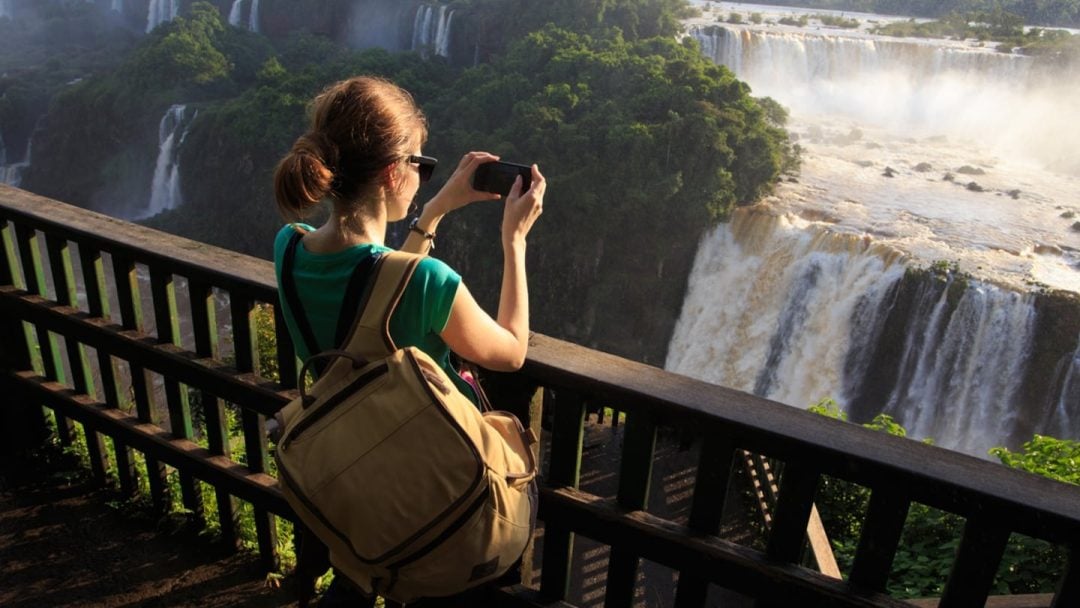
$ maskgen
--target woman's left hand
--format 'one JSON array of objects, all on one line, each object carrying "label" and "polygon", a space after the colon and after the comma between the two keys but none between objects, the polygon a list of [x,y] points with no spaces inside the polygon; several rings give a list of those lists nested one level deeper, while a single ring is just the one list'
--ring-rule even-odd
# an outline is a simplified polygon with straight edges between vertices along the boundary
[{"label": "woman's left hand", "polygon": [[433,210],[441,214],[445,214],[465,206],[473,202],[489,200],[497,200],[501,198],[500,194],[477,191],[472,187],[473,177],[477,167],[482,164],[499,160],[498,156],[486,152],[474,151],[464,155],[453,173],[441,189],[429,202],[427,206],[434,206]]}]

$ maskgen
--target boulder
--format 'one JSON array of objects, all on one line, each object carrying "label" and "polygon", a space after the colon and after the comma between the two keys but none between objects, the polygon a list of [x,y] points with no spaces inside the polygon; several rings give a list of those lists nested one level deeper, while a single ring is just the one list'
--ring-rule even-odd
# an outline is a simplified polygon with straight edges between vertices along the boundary
[{"label": "boulder", "polygon": [[969,165],[965,165],[956,169],[956,172],[965,175],[985,175],[985,171],[982,169],[977,167],[973,167]]},{"label": "boulder", "polygon": [[930,172],[933,168],[931,164],[926,162],[919,162],[913,169],[917,172]]}]

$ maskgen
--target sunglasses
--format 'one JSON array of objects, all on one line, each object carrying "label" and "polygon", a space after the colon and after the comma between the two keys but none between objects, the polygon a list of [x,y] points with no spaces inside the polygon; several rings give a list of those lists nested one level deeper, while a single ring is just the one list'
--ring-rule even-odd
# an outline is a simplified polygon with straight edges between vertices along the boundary
[{"label": "sunglasses", "polygon": [[436,158],[427,156],[415,155],[411,155],[406,159],[410,163],[414,163],[418,165],[419,178],[421,183],[429,181],[433,174],[435,167],[439,161]]}]

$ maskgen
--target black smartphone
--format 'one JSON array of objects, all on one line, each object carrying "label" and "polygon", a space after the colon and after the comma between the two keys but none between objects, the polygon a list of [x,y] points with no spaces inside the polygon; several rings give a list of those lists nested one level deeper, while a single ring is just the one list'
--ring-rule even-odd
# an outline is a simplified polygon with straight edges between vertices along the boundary
[{"label": "black smartphone", "polygon": [[474,189],[483,192],[498,193],[505,197],[509,194],[515,180],[519,174],[522,178],[522,194],[529,189],[531,182],[531,167],[526,165],[499,161],[493,161],[478,166],[474,174],[473,183]]}]

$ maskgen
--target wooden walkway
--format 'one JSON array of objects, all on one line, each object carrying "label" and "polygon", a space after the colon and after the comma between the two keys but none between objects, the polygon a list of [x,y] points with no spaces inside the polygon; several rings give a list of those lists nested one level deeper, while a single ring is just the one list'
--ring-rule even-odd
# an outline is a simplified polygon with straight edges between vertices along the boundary
[{"label": "wooden walkway", "polygon": [[0,480],[0,605],[6,608],[83,607],[122,608],[180,607],[219,608],[266,608],[295,605],[294,597],[283,589],[268,588],[256,554],[231,552],[175,522],[157,521],[146,510],[123,505],[113,490],[102,489],[69,469],[50,467],[34,472],[34,481],[13,484]]}]

